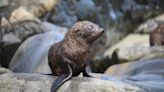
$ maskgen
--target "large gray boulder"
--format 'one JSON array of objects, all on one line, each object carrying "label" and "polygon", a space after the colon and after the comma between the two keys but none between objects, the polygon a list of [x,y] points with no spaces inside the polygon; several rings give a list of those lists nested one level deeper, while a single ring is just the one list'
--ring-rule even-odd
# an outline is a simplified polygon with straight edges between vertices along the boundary
[{"label": "large gray boulder", "polygon": [[[0,74],[0,92],[23,92],[50,92],[50,88],[53,82],[53,80],[57,78],[58,77],[54,77],[46,75],[35,74],[19,73],[5,72],[2,74]],[[75,77],[73,78],[62,85],[57,92],[103,92],[101,91],[106,92],[143,92],[145,91],[136,86],[123,82],[120,81],[116,79],[117,80],[112,80],[112,77],[111,80],[105,80],[98,78],[89,78]],[[0,68],[0,73],[4,71],[4,68]],[[99,76],[104,76],[102,75],[97,75]],[[95,74],[96,77],[97,74]],[[109,76],[108,78],[110,78]]]},{"label": "large gray boulder", "polygon": [[29,38],[19,47],[17,51],[14,55],[9,66],[9,70],[10,69],[15,72],[19,72],[34,73],[51,73],[51,70],[49,68],[47,56],[48,55],[48,51],[51,45],[54,43],[61,41],[63,39],[64,35],[56,31],[52,31],[48,32],[44,32],[46,33],[36,35]]},{"label": "large gray boulder", "polygon": [[127,81],[125,82],[130,83],[138,86],[142,89],[143,89],[147,92],[163,92],[164,90],[164,66],[164,57],[163,59],[159,59],[145,60],[136,61],[120,64],[114,65],[108,68],[105,72],[105,74],[107,74],[111,76],[121,78],[122,81]]}]

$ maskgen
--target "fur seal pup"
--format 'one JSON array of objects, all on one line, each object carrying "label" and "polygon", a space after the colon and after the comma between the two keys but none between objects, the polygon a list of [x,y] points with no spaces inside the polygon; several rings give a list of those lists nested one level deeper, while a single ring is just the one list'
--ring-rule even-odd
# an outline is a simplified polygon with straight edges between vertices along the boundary
[{"label": "fur seal pup", "polygon": [[51,92],[56,92],[56,91],[62,84],[68,80],[73,76],[78,76],[82,71],[83,75],[89,77],[89,75],[85,69],[90,60],[90,53],[91,53],[90,49],[93,42],[102,35],[104,31],[102,28],[95,24],[89,21],[81,21],[79,22],[75,23],[66,34],[63,40],[59,42],[54,44],[50,47],[48,55],[48,59],[49,65],[53,73],[53,75],[57,76],[61,76],[59,78],[54,81],[51,88]]}]

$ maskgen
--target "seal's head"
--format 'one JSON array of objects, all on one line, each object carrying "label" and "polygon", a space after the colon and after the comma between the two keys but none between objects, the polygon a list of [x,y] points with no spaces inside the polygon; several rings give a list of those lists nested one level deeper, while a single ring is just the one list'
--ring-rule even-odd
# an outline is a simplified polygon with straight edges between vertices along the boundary
[{"label": "seal's head", "polygon": [[82,39],[89,43],[92,43],[93,42],[104,33],[104,29],[100,27],[96,24],[93,23],[89,21],[81,21],[76,23],[75,23],[70,30],[70,31],[72,35],[76,35],[77,37]]}]

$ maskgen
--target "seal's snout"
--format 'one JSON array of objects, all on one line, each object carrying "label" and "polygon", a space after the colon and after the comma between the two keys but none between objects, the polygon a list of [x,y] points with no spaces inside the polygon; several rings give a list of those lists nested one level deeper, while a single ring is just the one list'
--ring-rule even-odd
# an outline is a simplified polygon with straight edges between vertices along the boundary
[{"label": "seal's snout", "polygon": [[102,34],[104,33],[104,29],[102,27],[100,30]]},{"label": "seal's snout", "polygon": [[99,32],[100,35],[104,33],[104,29],[102,27],[101,29],[100,27]]}]

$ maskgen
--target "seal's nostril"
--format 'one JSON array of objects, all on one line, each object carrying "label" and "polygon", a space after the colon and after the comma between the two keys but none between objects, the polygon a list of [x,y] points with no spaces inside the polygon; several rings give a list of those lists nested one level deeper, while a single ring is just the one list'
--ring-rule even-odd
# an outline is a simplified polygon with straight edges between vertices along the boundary
[{"label": "seal's nostril", "polygon": [[101,32],[104,33],[104,29],[101,29]]}]

